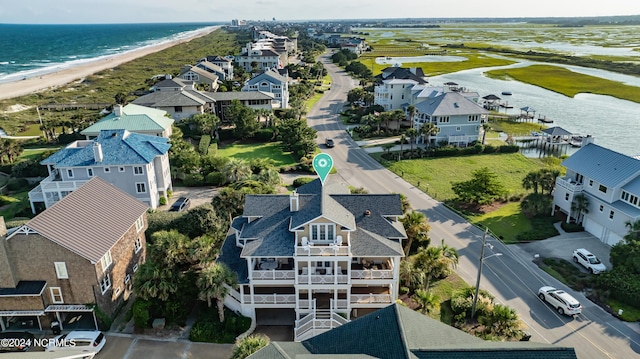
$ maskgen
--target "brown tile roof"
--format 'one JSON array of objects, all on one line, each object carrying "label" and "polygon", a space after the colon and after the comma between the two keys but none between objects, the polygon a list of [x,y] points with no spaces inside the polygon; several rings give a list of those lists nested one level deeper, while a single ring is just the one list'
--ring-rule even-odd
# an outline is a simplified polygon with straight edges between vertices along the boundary
[{"label": "brown tile roof", "polygon": [[50,240],[95,263],[112,247],[147,210],[148,206],[102,179],[98,177],[94,177],[83,185],[52,206],[29,221],[25,225]]}]

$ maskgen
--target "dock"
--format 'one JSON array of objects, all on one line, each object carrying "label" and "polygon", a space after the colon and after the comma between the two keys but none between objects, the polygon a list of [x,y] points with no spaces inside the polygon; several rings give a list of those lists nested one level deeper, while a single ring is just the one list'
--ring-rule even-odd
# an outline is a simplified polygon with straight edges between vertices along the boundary
[{"label": "dock", "polygon": [[547,124],[555,122],[553,120],[553,119],[548,118],[545,116],[539,115],[538,117],[538,121],[543,123],[547,123]]}]

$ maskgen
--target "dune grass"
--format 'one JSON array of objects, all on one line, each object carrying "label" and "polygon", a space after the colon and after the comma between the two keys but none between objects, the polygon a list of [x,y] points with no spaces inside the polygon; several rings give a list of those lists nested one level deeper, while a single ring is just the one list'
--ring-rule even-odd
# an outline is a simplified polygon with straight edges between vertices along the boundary
[{"label": "dune grass", "polygon": [[538,86],[564,95],[569,97],[573,97],[580,93],[588,93],[613,96],[617,98],[640,103],[640,87],[626,85],[622,83],[588,75],[577,73],[562,67],[550,65],[533,65],[528,67],[494,70],[484,73],[488,76],[494,78],[508,78]]},{"label": "dune grass", "polygon": [[290,152],[283,152],[280,147],[280,142],[271,142],[269,143],[240,143],[228,145],[218,148],[218,156],[223,157],[247,160],[266,158],[274,160],[276,167],[293,166],[297,164],[295,159]]}]

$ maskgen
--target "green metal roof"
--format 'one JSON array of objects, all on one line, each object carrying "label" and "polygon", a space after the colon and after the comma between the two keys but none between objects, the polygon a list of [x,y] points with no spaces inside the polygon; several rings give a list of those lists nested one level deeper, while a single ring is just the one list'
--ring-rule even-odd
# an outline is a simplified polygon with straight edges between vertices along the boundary
[{"label": "green metal roof", "polygon": [[81,131],[81,134],[86,135],[97,134],[102,130],[112,130],[123,129],[131,132],[154,131],[162,131],[170,127],[174,121],[171,117],[166,117],[166,111],[133,104],[128,104],[122,108],[122,113],[119,117],[113,112],[94,124]]}]

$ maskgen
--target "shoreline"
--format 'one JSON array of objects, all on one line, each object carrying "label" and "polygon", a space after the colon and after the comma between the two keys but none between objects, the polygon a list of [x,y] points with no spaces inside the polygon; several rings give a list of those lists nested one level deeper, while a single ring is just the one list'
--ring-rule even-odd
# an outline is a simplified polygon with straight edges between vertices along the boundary
[{"label": "shoreline", "polygon": [[222,25],[216,25],[205,29],[196,33],[189,37],[170,41],[154,45],[144,47],[120,54],[114,55],[68,68],[63,70],[12,82],[0,83],[0,100],[5,100],[40,92],[49,89],[65,85],[104,70],[116,67],[122,64],[133,60],[174,46],[178,44],[188,42],[194,39],[207,35],[216,30],[220,29]]}]

